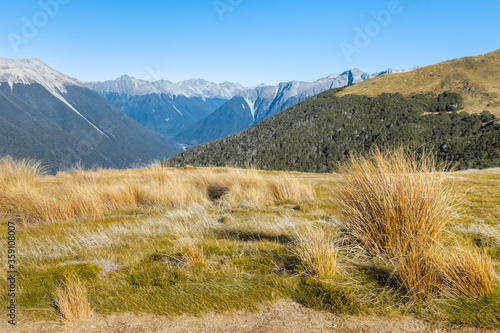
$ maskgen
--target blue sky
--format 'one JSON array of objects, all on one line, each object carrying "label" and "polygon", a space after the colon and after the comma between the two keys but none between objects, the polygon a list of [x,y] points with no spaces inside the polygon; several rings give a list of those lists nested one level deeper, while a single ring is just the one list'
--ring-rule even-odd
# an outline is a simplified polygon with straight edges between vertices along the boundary
[{"label": "blue sky", "polygon": [[[293,80],[311,81],[353,68],[369,72],[377,72],[391,67],[397,69],[423,66],[455,58],[486,53],[500,48],[500,0],[453,1],[393,0],[349,1],[327,0],[144,0],[140,1],[120,0],[39,0],[8,1],[0,0],[2,10],[0,24],[0,57],[13,58],[39,58],[50,66],[68,75],[85,81],[114,79],[124,74],[146,79],[165,79],[175,82],[185,79],[201,78],[216,82],[233,81],[246,85],[271,84]],[[378,22],[371,12],[380,13]]]}]

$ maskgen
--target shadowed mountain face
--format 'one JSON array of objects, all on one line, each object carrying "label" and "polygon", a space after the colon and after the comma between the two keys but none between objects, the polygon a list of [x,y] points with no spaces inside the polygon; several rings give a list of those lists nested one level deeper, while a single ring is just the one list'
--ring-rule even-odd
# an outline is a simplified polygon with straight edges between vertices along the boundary
[{"label": "shadowed mountain face", "polygon": [[180,146],[138,124],[96,93],[85,87],[80,83],[64,76],[36,59],[28,60],[10,60],[0,58],[0,157],[9,155],[15,158],[35,158],[47,164],[53,172],[71,167],[78,163],[88,166],[96,166],[108,168],[126,168],[147,163],[172,156],[181,151]]},{"label": "shadowed mountain face", "polygon": [[171,137],[186,129],[197,121],[208,115],[226,102],[227,100],[218,98],[204,99],[200,97],[171,96],[164,94],[155,94],[139,96],[112,93],[103,95],[106,99],[127,115],[142,125],[166,137]]},{"label": "shadowed mountain face", "polygon": [[295,81],[280,84],[276,86],[261,86],[240,92],[228,102],[212,113],[178,134],[173,139],[188,146],[193,146],[225,137],[246,129],[310,97],[329,89],[348,86],[383,74],[399,72],[391,69],[380,73],[370,74],[354,69],[339,75],[333,75],[310,83]]}]

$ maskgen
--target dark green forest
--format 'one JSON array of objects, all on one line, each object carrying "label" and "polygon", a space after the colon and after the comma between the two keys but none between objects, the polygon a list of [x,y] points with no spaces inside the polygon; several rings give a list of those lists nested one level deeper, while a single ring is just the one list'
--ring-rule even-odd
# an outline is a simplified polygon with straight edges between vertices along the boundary
[{"label": "dark green forest", "polygon": [[334,89],[315,96],[292,107],[246,130],[226,138],[198,146],[180,154],[167,161],[168,165],[177,167],[186,165],[201,166],[237,166],[241,167],[254,166],[260,169],[311,172],[331,172],[352,153],[368,152],[376,143],[379,147],[399,145],[408,145],[417,149],[433,150],[440,162],[450,162],[459,169],[495,167],[500,165],[500,124],[488,110],[480,114],[469,114],[460,110],[465,106],[462,98],[458,93],[445,92],[435,98],[421,94],[406,98],[400,94],[382,94],[377,97],[370,97],[355,95],[335,96],[340,89]]}]

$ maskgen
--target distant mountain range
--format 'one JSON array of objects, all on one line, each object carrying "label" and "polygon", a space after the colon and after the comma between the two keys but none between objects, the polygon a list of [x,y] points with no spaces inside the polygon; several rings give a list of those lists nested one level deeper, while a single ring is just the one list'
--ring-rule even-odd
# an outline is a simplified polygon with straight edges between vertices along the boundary
[{"label": "distant mountain range", "polygon": [[183,150],[179,145],[152,131],[145,128],[124,114],[110,103],[80,82],[65,76],[36,59],[22,60],[13,60],[0,58],[0,157],[9,155],[15,158],[32,158],[40,160],[49,166],[53,172],[71,167],[78,163],[88,167],[95,166],[110,168],[126,168],[149,163],[154,160],[165,159]]},{"label": "distant mountain range", "polygon": [[402,72],[390,69],[381,73],[370,74],[354,69],[339,75],[333,75],[311,83],[295,81],[280,84],[276,86],[261,86],[249,88],[236,83],[227,82],[218,84],[199,79],[183,81],[176,84],[165,80],[153,82],[136,79],[126,75],[112,81],[86,83],[87,86],[100,94],[129,116],[144,126],[187,146],[192,146],[224,137],[245,129],[305,99],[328,89],[350,85],[382,74]]},{"label": "distant mountain range", "polygon": [[186,129],[197,121],[205,117],[225,103],[235,95],[246,88],[237,83],[226,82],[221,84],[217,84],[199,79],[182,81],[176,84],[164,80],[150,82],[125,75],[112,81],[86,83],[87,87],[95,91],[105,98],[126,114],[144,126],[167,137],[171,137]]}]

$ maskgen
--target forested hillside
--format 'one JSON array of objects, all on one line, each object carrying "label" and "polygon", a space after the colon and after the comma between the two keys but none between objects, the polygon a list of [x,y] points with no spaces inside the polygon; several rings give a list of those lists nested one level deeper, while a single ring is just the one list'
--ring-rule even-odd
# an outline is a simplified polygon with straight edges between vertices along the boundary
[{"label": "forested hillside", "polygon": [[201,166],[212,165],[247,166],[251,165],[268,170],[288,170],[308,172],[329,172],[335,170],[337,163],[344,161],[351,153],[368,151],[375,143],[380,146],[406,144],[436,151],[439,160],[454,162],[459,169],[500,166],[500,125],[493,115],[487,111],[480,114],[470,114],[459,111],[464,105],[462,97],[457,93],[445,92],[434,98],[422,94],[406,97],[400,94],[382,94],[377,97],[370,97],[355,95],[335,96],[340,90],[334,89],[310,98],[251,128],[224,139],[198,146],[176,156],[167,162],[172,166],[183,166],[188,165]]}]

